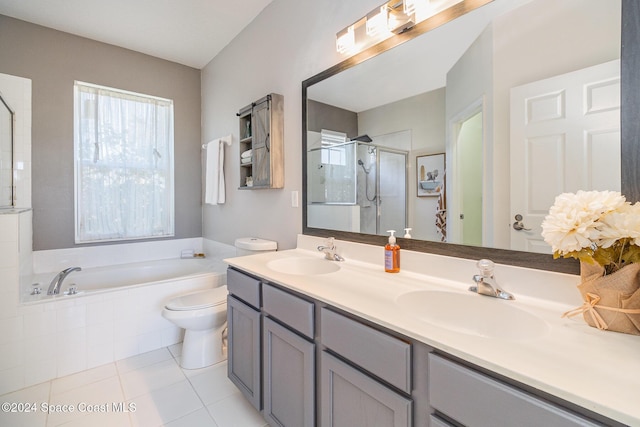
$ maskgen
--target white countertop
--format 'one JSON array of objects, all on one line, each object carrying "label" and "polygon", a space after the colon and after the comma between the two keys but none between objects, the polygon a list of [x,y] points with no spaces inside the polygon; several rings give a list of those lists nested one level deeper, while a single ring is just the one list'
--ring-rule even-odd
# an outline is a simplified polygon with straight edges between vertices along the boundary
[{"label": "white countertop", "polygon": [[[548,326],[547,333],[535,338],[510,339],[482,337],[454,331],[421,320],[397,304],[395,299],[408,292],[419,290],[439,290],[469,294],[467,288],[472,284],[471,276],[476,273],[473,261],[402,250],[401,256],[402,272],[395,274],[384,273],[382,248],[348,242],[335,242],[340,252],[346,259],[335,273],[311,275],[295,275],[278,272],[267,266],[273,260],[293,257],[322,258],[322,254],[312,249],[324,240],[300,235],[297,249],[226,259],[230,265],[309,296],[480,366],[626,424],[640,426],[640,336],[601,331],[590,327],[578,316],[572,319],[561,318],[562,313],[582,304],[576,287],[579,277],[500,265],[496,267],[496,278],[502,287],[516,296],[516,301],[496,301],[530,313],[543,320]],[[378,257],[379,263],[370,262]]]}]

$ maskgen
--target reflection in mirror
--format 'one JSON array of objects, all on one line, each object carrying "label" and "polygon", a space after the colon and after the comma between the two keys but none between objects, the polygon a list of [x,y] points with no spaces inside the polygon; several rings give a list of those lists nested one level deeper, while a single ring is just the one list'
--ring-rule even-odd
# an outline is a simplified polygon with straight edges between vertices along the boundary
[{"label": "reflection in mirror", "polygon": [[13,193],[14,186],[13,183],[13,144],[14,132],[14,112],[0,93],[0,207],[12,207],[14,198]]},{"label": "reflection in mirror", "polygon": [[[581,189],[620,190],[620,68],[621,0],[495,0],[438,28],[339,73],[316,80],[306,88],[307,227],[382,235],[390,228],[412,227],[413,238],[440,242],[445,234],[448,243],[546,253],[551,250],[540,238],[540,224],[557,194]],[[446,152],[446,178],[439,197],[420,197],[420,175],[418,158]],[[352,145],[352,153],[341,158],[348,173],[342,175],[318,153],[331,148],[323,141],[322,134],[343,134],[342,147]],[[406,153],[405,170],[392,170],[386,178],[379,158],[368,155],[368,151]],[[349,199],[323,198],[322,192],[331,190],[316,185],[319,179],[355,194]],[[391,226],[384,223],[385,209],[391,205],[405,210],[406,215]],[[369,144],[350,143],[351,138],[365,134],[373,140]],[[383,191],[383,181],[393,176],[406,184],[404,188],[396,182]],[[404,192],[405,199],[393,198]]]},{"label": "reflection in mirror", "polygon": [[308,189],[307,196],[308,206],[307,213],[308,223],[311,227],[372,234],[381,234],[389,230],[402,231],[407,221],[407,184],[406,175],[408,151],[388,147],[409,146],[411,136],[406,132],[400,132],[377,138],[377,143],[372,143],[372,139],[366,134],[350,140],[342,133],[323,130],[319,133],[308,131],[307,152]]}]

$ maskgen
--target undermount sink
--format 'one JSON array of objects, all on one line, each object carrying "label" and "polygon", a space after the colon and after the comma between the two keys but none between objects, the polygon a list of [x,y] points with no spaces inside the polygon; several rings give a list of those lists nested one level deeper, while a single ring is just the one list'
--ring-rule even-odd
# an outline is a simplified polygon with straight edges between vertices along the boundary
[{"label": "undermount sink", "polygon": [[407,314],[427,323],[453,331],[476,336],[517,341],[522,341],[537,338],[544,335],[548,330],[548,326],[543,320],[528,312],[513,306],[511,301],[507,301],[471,293],[467,294],[443,291],[415,291],[404,294],[397,298],[396,302]]},{"label": "undermount sink", "polygon": [[281,273],[295,275],[317,275],[326,274],[338,271],[340,267],[336,261],[332,261],[320,258],[296,257],[294,258],[286,258],[274,260],[267,263],[267,267],[270,269]]}]

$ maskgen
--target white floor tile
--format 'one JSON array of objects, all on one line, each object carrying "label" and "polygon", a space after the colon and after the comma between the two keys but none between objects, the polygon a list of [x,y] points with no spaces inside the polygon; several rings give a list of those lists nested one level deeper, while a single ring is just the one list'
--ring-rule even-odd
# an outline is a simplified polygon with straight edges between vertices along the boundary
[{"label": "white floor tile", "polygon": [[239,393],[238,393],[206,407],[212,417],[219,427],[261,427],[267,424],[259,412]]},{"label": "white floor tile", "polygon": [[223,362],[197,371],[204,371],[196,375],[190,375],[188,378],[195,390],[202,400],[205,405],[209,405],[232,395],[238,392],[237,388],[227,377],[227,363]]},{"label": "white floor tile", "polygon": [[179,342],[168,347],[169,352],[170,351],[174,358],[177,358],[181,356],[182,352],[182,342]]},{"label": "white floor tile", "polygon": [[[28,409],[21,407],[9,408],[17,410],[15,412],[0,412],[0,426],[31,427],[44,427],[46,424],[47,414],[41,411],[41,406],[42,402],[47,402],[50,390],[50,382],[45,383],[30,387],[11,393],[0,396],[1,402],[19,403],[23,404],[28,402],[32,405]],[[26,412],[27,410],[33,412]]]},{"label": "white floor tile", "polygon": [[101,366],[64,377],[52,380],[51,393],[54,394],[62,393],[79,387],[85,386],[94,382],[117,376],[118,374],[114,362]]},{"label": "white floor tile", "polygon": [[109,412],[107,413],[95,412],[93,413],[87,413],[82,416],[60,425],[59,427],[112,427],[116,426],[121,427],[129,427],[132,425],[128,413]]},{"label": "white floor tile", "polygon": [[116,362],[119,374],[121,375],[127,372],[131,371],[166,360],[172,359],[171,353],[165,347],[160,349],[156,350],[130,357]]},{"label": "white floor tile", "polygon": [[165,427],[218,427],[214,420],[211,417],[206,408],[202,408],[192,413],[169,423],[165,424]]},{"label": "white floor tile", "polygon": [[171,359],[141,368],[121,375],[122,386],[125,396],[129,400],[139,395],[147,394],[159,388],[185,380],[185,376],[173,358]]},{"label": "white floor tile", "polygon": [[186,379],[180,382],[158,389],[148,394],[131,399],[130,402],[135,403],[136,407],[135,412],[131,413],[132,426],[148,427],[161,426],[181,418],[204,407],[202,403],[188,381]]},{"label": "white floor tile", "polygon": [[[0,426],[23,427],[110,427],[114,426],[175,427],[259,427],[267,425],[260,413],[251,406],[227,378],[227,361],[198,370],[183,370],[178,365],[181,349],[181,343],[172,346],[80,372],[1,396],[2,401],[19,403],[32,402],[36,404],[37,413],[0,413]],[[43,405],[74,405],[75,411],[71,413],[43,413]],[[92,412],[79,410],[79,403],[94,405],[107,405],[108,412]],[[121,411],[130,404],[134,406],[131,412]]]},{"label": "white floor tile", "polygon": [[[219,365],[224,364],[226,370],[227,361],[226,359],[221,362],[202,368],[194,369],[187,369],[181,368],[186,376],[188,378],[199,375],[212,370],[219,370]],[[176,360],[179,366],[181,361],[181,357],[177,357]]]},{"label": "white floor tile", "polygon": [[[88,415],[86,408],[88,406],[110,404],[114,402],[124,402],[124,397],[121,387],[119,378],[114,376],[100,381],[95,382],[60,393],[52,393],[49,401],[55,410],[49,413],[47,420],[47,426],[58,426],[84,417]],[[58,405],[68,405],[74,409],[72,412],[57,411]]]}]

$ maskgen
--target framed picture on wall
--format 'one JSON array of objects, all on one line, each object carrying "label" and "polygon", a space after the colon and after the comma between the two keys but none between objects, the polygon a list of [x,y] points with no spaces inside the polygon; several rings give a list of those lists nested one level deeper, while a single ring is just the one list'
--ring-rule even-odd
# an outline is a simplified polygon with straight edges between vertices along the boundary
[{"label": "framed picture on wall", "polygon": [[417,189],[417,197],[439,196],[439,194],[445,190],[445,153],[426,155],[416,157]]}]

